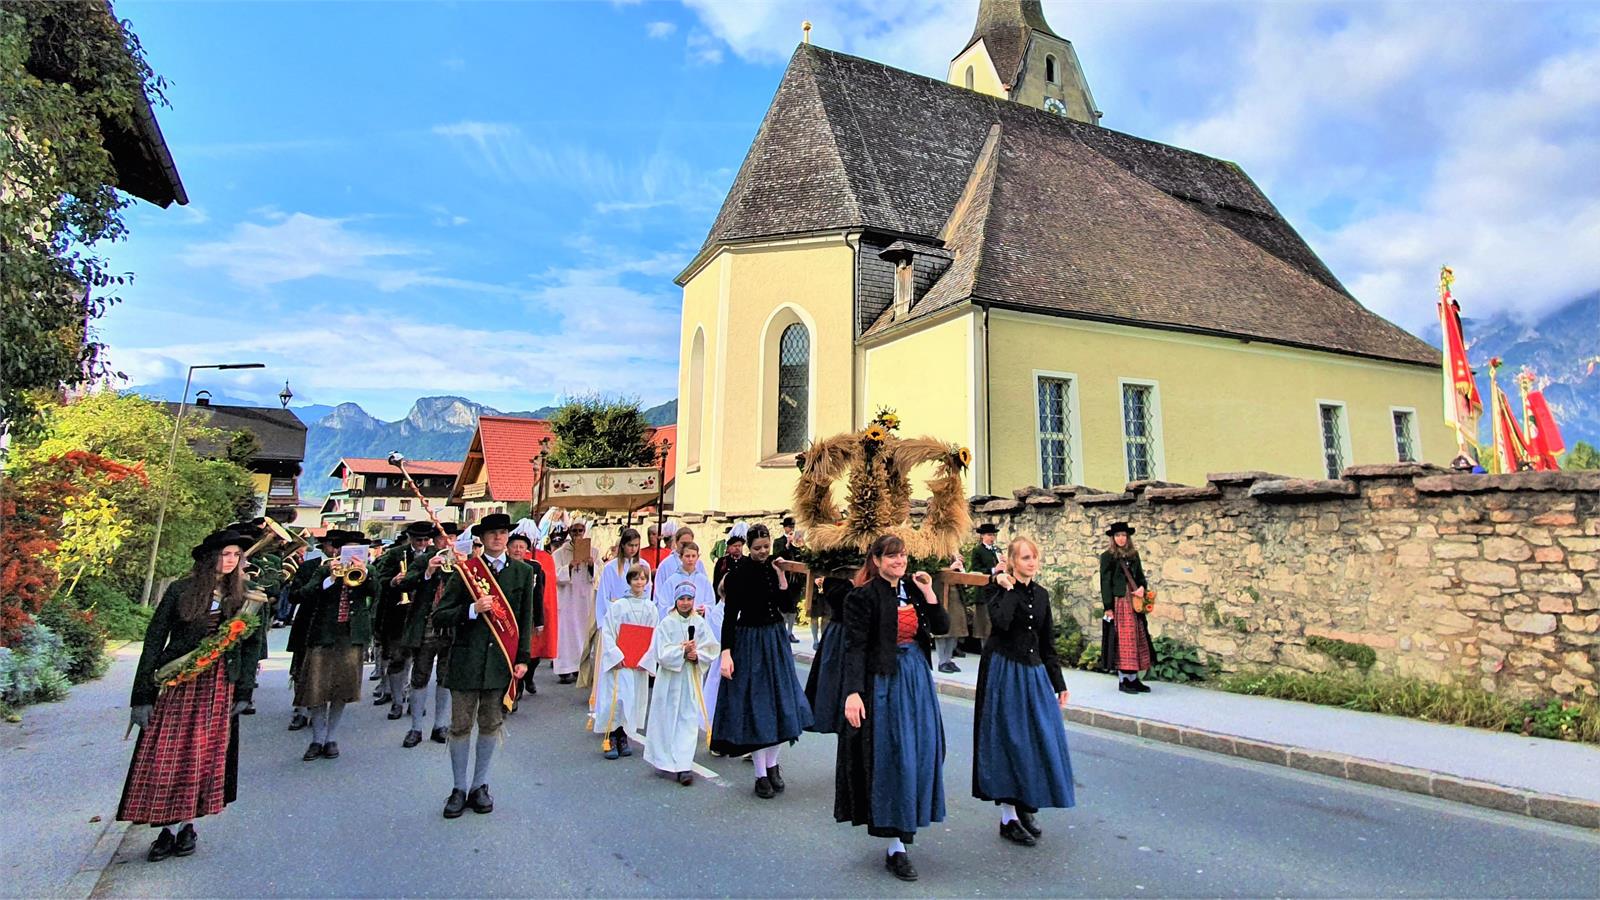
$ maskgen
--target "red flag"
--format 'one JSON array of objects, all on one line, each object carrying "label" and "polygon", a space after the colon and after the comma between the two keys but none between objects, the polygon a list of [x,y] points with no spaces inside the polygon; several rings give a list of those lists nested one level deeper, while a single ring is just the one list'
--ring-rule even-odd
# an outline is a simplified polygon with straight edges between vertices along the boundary
[{"label": "red flag", "polygon": [[1530,419],[1527,437],[1534,459],[1535,468],[1542,471],[1560,470],[1557,458],[1566,449],[1556,422],[1541,391],[1532,391],[1526,397],[1527,413]]},{"label": "red flag", "polygon": [[1498,440],[1498,449],[1503,455],[1501,461],[1501,471],[1507,473],[1520,471],[1535,464],[1534,454],[1530,449],[1511,407],[1508,398],[1504,392],[1496,391],[1494,423]]}]

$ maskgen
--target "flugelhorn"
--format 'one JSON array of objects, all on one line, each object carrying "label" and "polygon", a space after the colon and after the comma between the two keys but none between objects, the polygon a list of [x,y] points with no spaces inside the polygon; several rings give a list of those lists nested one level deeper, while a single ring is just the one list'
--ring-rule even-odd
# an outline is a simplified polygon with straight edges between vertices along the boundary
[{"label": "flugelhorn", "polygon": [[331,577],[340,580],[344,586],[352,588],[357,587],[364,583],[367,578],[367,568],[344,564],[343,560],[335,559],[330,562],[329,567]]}]

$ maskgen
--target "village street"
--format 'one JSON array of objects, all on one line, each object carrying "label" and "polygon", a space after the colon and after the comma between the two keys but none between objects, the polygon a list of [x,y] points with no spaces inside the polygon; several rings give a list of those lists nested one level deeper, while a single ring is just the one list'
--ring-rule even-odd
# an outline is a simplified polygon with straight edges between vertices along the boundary
[{"label": "village street", "polygon": [[[1189,896],[1565,896],[1593,894],[1598,837],[1590,832],[1069,725],[1079,807],[1041,815],[1046,837],[1036,849],[1017,848],[998,839],[993,808],[970,799],[972,705],[946,698],[948,821],[919,834],[911,852],[923,878],[914,886],[897,883],[883,870],[881,842],[831,820],[834,739],[810,734],[784,755],[788,792],[771,802],[752,797],[747,763],[701,756],[715,776],[686,789],[656,777],[639,756],[608,763],[583,731],[582,694],[542,670],[539,691],[514,717],[492,781],[496,812],[448,821],[439,816],[449,777],[444,746],[400,747],[405,727],[368,703],[351,707],[340,731],[341,759],[301,762],[307,732],[286,732],[289,696],[280,629],[257,696],[258,716],[244,718],[239,801],[219,817],[200,822],[200,852],[152,865],[143,860],[149,829],[131,829],[110,858],[93,861],[78,882],[98,896],[924,896],[928,895]],[[111,819],[130,743],[120,743],[120,711],[132,666],[128,647],[104,685],[85,686],[102,714],[75,716],[86,732],[59,739],[92,755],[73,804],[52,803],[28,790],[8,814],[13,829],[33,820],[35,834],[63,826],[50,818],[82,814],[86,790],[104,791],[94,809]],[[72,894],[66,885],[12,881],[6,892]],[[6,851],[8,879],[28,863]]]}]

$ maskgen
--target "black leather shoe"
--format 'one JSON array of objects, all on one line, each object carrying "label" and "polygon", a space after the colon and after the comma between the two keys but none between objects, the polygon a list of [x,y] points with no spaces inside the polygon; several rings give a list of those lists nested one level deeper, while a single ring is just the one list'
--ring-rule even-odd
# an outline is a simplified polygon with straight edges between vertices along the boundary
[{"label": "black leather shoe", "polygon": [[388,704],[392,704],[393,700],[391,695],[386,692],[375,697],[372,705],[376,706],[380,706]]},{"label": "black leather shoe", "polygon": [[387,715],[387,720],[398,720],[405,714],[402,708],[398,706],[392,706]]},{"label": "black leather shoe", "polygon": [[1036,838],[1042,837],[1042,830],[1037,823],[1036,816],[1032,813],[1018,810],[1018,820],[1024,829]]},{"label": "black leather shoe", "polygon": [[786,784],[782,778],[779,766],[770,766],[768,770],[767,778],[776,792],[781,793],[786,789]]},{"label": "black leather shoe", "polygon": [[999,829],[1000,836],[1019,845],[1032,847],[1036,844],[1036,839],[1016,820],[1002,824]]},{"label": "black leather shoe", "polygon": [[1150,693],[1152,689],[1139,679],[1135,679],[1133,683],[1132,683],[1136,692],[1141,693]]},{"label": "black leather shoe", "polygon": [[244,715],[256,715],[257,712],[252,702],[239,714]]},{"label": "black leather shoe", "polygon": [[487,814],[493,811],[493,801],[486,784],[483,784],[474,789],[467,798],[467,802],[472,811],[479,814]]},{"label": "black leather shoe", "polygon": [[197,835],[192,824],[185,824],[176,835],[173,851],[173,856],[184,857],[191,855],[195,852],[197,843]]},{"label": "black leather shoe", "polygon": [[382,677],[382,673],[376,669],[374,669],[373,673],[369,676],[368,681],[378,681]]},{"label": "black leather shoe", "polygon": [[625,731],[620,733],[617,743],[618,752],[621,757],[632,757],[633,751],[630,742]]},{"label": "black leather shoe", "polygon": [[162,828],[156,839],[152,843],[147,854],[147,860],[151,862],[157,862],[167,859],[173,854],[175,842],[174,836],[171,830],[167,828]]},{"label": "black leather shoe", "polygon": [[467,803],[466,793],[458,789],[453,789],[443,809],[443,816],[448,819],[458,818],[464,813]]},{"label": "black leather shoe", "polygon": [[324,745],[313,741],[308,747],[302,757],[303,761],[312,761],[321,758],[324,749]]},{"label": "black leather shoe", "polygon": [[327,759],[335,759],[339,757],[340,753],[337,742],[329,741],[323,745],[322,756]]},{"label": "black leather shoe", "polygon": [[917,881],[919,877],[917,871],[911,863],[908,854],[904,851],[887,855],[885,859],[886,868],[899,880],[910,882]]},{"label": "black leather shoe", "polygon": [[309,725],[309,719],[303,715],[297,714],[292,717],[287,730],[292,731],[302,730]]},{"label": "black leather shoe", "polygon": [[939,665],[937,668],[938,672],[949,674],[959,673],[961,670],[954,662],[946,662]]},{"label": "black leather shoe", "polygon": [[563,685],[575,683],[577,675],[569,673],[558,675],[558,684],[563,684]]},{"label": "black leather shoe", "polygon": [[764,799],[771,799],[776,796],[776,792],[768,776],[763,776],[756,779],[754,790],[755,795],[759,798]]},{"label": "black leather shoe", "polygon": [[408,731],[403,740],[402,747],[407,749],[416,747],[422,742],[422,735],[420,731],[414,729]]},{"label": "black leather shoe", "polygon": [[1142,692],[1130,681],[1119,681],[1118,686],[1119,692],[1133,694]]},{"label": "black leather shoe", "polygon": [[440,744],[447,744],[447,739],[446,730],[441,727],[436,727],[431,730],[430,737],[430,741]]},{"label": "black leather shoe", "polygon": [[689,771],[685,771],[676,773],[676,779],[678,784],[684,786],[691,786],[694,778],[693,773]]}]

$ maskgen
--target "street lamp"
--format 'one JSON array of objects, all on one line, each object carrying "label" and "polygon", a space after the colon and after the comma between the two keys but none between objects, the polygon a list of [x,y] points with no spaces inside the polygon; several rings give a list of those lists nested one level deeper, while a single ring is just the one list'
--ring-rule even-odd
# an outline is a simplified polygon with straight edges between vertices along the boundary
[{"label": "street lamp", "polygon": [[163,485],[163,491],[143,588],[141,604],[149,605],[151,596],[160,541],[164,524],[164,518],[169,503],[176,449],[180,436],[182,419],[186,410],[188,394],[194,372],[198,369],[211,369],[224,370],[265,368],[263,363],[220,364],[198,365],[188,367],[184,391],[175,423],[166,468],[166,478]]},{"label": "street lamp", "polygon": [[289,386],[287,379],[283,389],[277,396],[283,409],[287,409],[289,402],[293,399],[294,395]]}]

